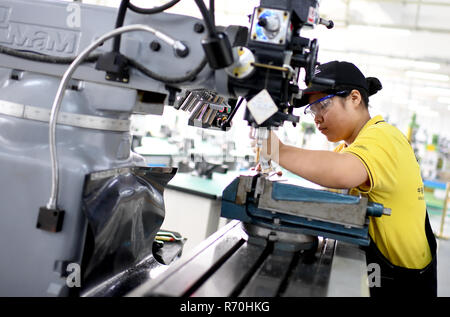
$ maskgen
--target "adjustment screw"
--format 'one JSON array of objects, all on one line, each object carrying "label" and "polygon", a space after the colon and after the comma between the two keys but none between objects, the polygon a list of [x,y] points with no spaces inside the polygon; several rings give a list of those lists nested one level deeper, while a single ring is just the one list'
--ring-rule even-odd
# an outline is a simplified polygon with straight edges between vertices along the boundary
[{"label": "adjustment screw", "polygon": [[153,40],[150,44],[150,49],[154,51],[159,51],[161,47],[160,43],[159,42],[154,40],[154,42]]},{"label": "adjustment screw", "polygon": [[197,33],[203,33],[205,29],[204,25],[200,23],[195,23],[194,26],[194,31]]},{"label": "adjustment screw", "polygon": [[267,19],[265,18],[260,18],[258,21],[258,25],[262,26],[260,27],[265,27],[267,24]]}]

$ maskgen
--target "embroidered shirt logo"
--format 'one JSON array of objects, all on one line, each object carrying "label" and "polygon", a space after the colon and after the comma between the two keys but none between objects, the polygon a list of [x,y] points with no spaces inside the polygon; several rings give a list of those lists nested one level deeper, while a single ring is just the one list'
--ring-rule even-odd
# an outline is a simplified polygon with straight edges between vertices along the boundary
[{"label": "embroidered shirt logo", "polygon": [[424,188],[425,187],[421,186],[417,188],[418,196],[418,200],[424,200]]}]

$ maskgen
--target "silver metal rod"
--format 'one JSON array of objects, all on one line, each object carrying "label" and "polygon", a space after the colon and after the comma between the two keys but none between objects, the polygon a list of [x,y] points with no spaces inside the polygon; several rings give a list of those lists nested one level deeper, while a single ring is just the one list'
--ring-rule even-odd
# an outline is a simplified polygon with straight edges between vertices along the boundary
[{"label": "silver metal rod", "polygon": [[173,39],[169,36],[162,33],[153,28],[146,25],[136,24],[134,25],[128,25],[113,30],[103,35],[91,44],[80,53],[70,65],[63,76],[58,89],[51,109],[49,127],[49,141],[52,172],[52,182],[50,198],[47,204],[47,208],[54,209],[57,207],[57,200],[59,185],[59,171],[56,146],[56,125],[58,115],[67,85],[71,77],[77,68],[90,53],[105,41],[120,34],[133,31],[143,31],[151,33],[170,45],[175,49],[181,47],[180,44],[184,46],[181,42]]}]

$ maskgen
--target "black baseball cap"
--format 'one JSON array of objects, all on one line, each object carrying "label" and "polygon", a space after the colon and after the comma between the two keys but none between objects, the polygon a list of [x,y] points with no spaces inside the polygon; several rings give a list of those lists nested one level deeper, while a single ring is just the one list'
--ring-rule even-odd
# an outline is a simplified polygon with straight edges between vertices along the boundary
[{"label": "black baseball cap", "polygon": [[319,93],[334,93],[344,89],[341,88],[365,89],[370,97],[369,85],[367,79],[359,69],[353,63],[342,61],[332,61],[320,65],[316,67],[315,73],[314,77],[321,79],[329,79],[334,80],[334,84],[321,84],[313,83],[307,88],[302,91],[302,97],[296,100],[295,104],[298,108],[307,105],[309,100],[309,95]]}]

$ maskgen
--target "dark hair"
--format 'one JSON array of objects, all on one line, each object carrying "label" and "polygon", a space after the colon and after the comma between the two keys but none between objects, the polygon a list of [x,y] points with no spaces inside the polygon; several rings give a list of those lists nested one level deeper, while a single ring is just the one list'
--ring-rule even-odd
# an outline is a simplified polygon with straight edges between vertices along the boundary
[{"label": "dark hair", "polygon": [[378,78],[372,77],[368,77],[367,76],[366,81],[368,87],[368,91],[365,89],[360,87],[350,86],[340,86],[335,88],[336,91],[341,91],[343,90],[348,91],[347,95],[343,95],[343,97],[345,97],[349,95],[352,90],[358,90],[365,105],[367,109],[369,105],[369,96],[371,96],[378,92],[378,91],[382,89],[382,85]]},{"label": "dark hair", "polygon": [[374,77],[367,77],[366,80],[368,87],[368,95],[370,96],[376,93],[382,89],[383,88],[381,83],[379,79]]}]

